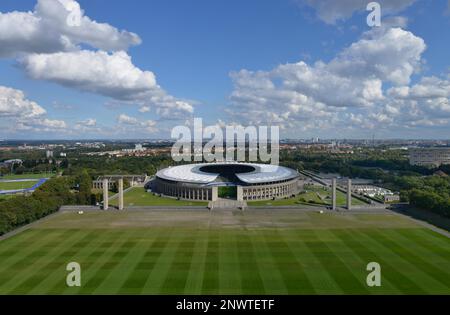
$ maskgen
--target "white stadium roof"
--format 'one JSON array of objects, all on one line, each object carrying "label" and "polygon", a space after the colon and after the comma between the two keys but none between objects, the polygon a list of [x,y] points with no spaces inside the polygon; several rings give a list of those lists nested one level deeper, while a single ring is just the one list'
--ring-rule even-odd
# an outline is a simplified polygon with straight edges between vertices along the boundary
[{"label": "white stadium roof", "polygon": [[243,182],[249,184],[256,184],[270,182],[275,182],[292,179],[298,176],[298,173],[294,170],[284,167],[275,165],[265,164],[242,163],[232,162],[218,162],[216,163],[206,163],[182,165],[166,168],[158,172],[156,176],[163,179],[172,181],[202,184],[209,184],[214,182],[220,174],[204,172],[200,170],[203,166],[214,165],[228,165],[232,164],[249,166],[254,168],[255,171],[237,174],[235,175]]}]

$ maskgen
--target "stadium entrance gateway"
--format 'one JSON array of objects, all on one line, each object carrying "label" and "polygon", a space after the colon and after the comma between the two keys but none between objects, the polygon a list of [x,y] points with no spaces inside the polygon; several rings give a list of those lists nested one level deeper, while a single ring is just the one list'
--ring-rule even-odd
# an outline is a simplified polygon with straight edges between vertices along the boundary
[{"label": "stadium entrance gateway", "polygon": [[219,186],[218,189],[218,197],[221,198],[228,199],[232,199],[237,200],[237,186]]}]

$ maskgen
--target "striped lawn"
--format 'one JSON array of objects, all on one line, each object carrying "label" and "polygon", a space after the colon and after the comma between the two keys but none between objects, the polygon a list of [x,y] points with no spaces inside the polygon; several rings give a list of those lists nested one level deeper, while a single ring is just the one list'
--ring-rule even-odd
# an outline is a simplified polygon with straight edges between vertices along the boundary
[{"label": "striped lawn", "polygon": [[[379,216],[373,219],[374,225],[351,217],[351,226],[335,228],[332,216],[323,220],[330,228],[306,228],[280,225],[256,226],[248,221],[236,226],[217,224],[190,226],[176,221],[171,225],[151,224],[147,227],[126,225],[122,227],[89,226],[65,227],[64,219],[28,230],[0,243],[0,294],[450,294],[450,240],[430,230],[413,225],[409,227],[378,227],[382,221]],[[65,265],[72,261],[80,263],[82,270],[82,287],[70,288],[65,285]],[[382,287],[371,288],[366,285],[366,264],[372,261],[380,263],[382,270]],[[103,219],[100,214],[89,219]],[[344,218],[336,217],[336,223]]]}]

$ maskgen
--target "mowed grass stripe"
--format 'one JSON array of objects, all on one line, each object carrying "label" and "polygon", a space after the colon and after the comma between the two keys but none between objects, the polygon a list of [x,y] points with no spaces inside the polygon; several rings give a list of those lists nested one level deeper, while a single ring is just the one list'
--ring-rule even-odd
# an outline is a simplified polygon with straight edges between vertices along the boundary
[{"label": "mowed grass stripe", "polygon": [[[345,239],[336,238],[336,236],[333,232],[334,229],[328,229],[326,230],[321,230],[320,233],[324,239],[327,239],[330,244],[329,247],[340,259],[353,274],[358,281],[360,285],[356,285],[352,282],[358,290],[363,287],[365,291],[361,291],[361,293],[372,293],[366,283],[367,272],[366,271],[367,262],[359,256],[358,252],[353,249]],[[337,229],[338,234],[342,229]]]},{"label": "mowed grass stripe", "polygon": [[33,250],[27,251],[21,251],[21,255],[17,255],[14,260],[9,261],[4,265],[2,261],[2,270],[0,273],[0,292],[8,292],[12,287],[16,287],[17,281],[22,281],[22,279],[32,276],[37,265],[46,261],[48,256],[58,252],[63,247],[63,243],[70,242],[73,238],[76,242],[76,233],[67,229],[61,235],[64,241],[56,241],[53,239],[47,239],[43,237],[36,242],[41,246],[35,246]]},{"label": "mowed grass stripe", "polygon": [[[39,274],[43,267],[47,266],[49,262],[54,256],[58,256],[67,246],[70,246],[80,240],[80,235],[72,231],[66,231],[69,232],[69,236],[50,247],[46,246],[42,247],[31,253],[13,266],[12,269],[16,271],[14,275],[6,285],[9,286],[10,294],[16,293],[25,294],[28,290],[30,286],[34,286],[38,282],[38,278],[41,279],[43,275]],[[54,265],[52,265],[55,272]],[[47,273],[43,276],[47,276]]]},{"label": "mowed grass stripe", "polygon": [[137,241],[135,239],[136,233],[139,233],[135,230],[128,230],[126,234],[126,240],[120,247],[120,249],[116,250],[112,256],[109,262],[105,262],[104,266],[105,270],[105,275],[104,279],[95,289],[91,294],[111,294],[115,292],[120,287],[120,283],[126,280],[122,280],[123,273],[126,269],[127,262],[127,258],[134,250],[137,245]]},{"label": "mowed grass stripe", "polygon": [[363,285],[361,280],[354,273],[341,258],[342,252],[335,252],[333,248],[339,244],[339,241],[329,239],[326,241],[321,240],[321,234],[324,232],[320,230],[319,231],[311,230],[312,239],[304,242],[316,256],[316,258],[320,260],[334,280],[345,294],[367,294],[368,292],[367,288]]},{"label": "mowed grass stripe", "polygon": [[[289,235],[286,234],[284,229],[277,229],[276,234],[283,243],[283,248],[289,255],[287,256],[289,261],[292,261],[292,263],[296,263],[299,269],[294,269],[296,274],[298,273],[300,281],[299,283],[295,283],[294,288],[297,284],[299,287],[298,291],[301,294],[317,293],[312,281],[314,280],[311,276],[307,271],[308,264],[304,256],[300,260],[294,252],[298,252],[299,248],[293,249],[290,244],[296,240],[297,236],[289,229]],[[288,288],[289,291],[289,285]]]},{"label": "mowed grass stripe", "polygon": [[415,294],[426,294],[427,290],[420,283],[420,279],[415,277],[415,268],[410,262],[406,262],[388,248],[376,241],[375,236],[370,233],[373,230],[361,232],[361,230],[352,229],[346,231],[350,232],[354,240],[359,242],[368,249],[370,249],[370,253],[377,259],[373,261],[379,263],[381,267],[382,277],[387,277],[402,293]]},{"label": "mowed grass stripe", "polygon": [[[36,236],[40,234],[39,230],[32,229],[28,229],[10,237],[4,240],[0,241],[0,260],[4,261],[13,256],[17,253],[17,248],[21,248],[21,249],[30,247],[36,239]],[[54,230],[49,232],[48,238],[52,237],[54,233],[62,233],[62,230]]]},{"label": "mowed grass stripe", "polygon": [[[21,240],[21,234],[15,236],[15,241],[19,240],[16,244],[16,241],[13,246],[6,246],[9,247],[14,247],[12,248],[8,248],[1,256],[0,274],[4,271],[9,269],[13,265],[17,262],[26,257],[31,253],[39,251],[42,248],[48,247],[52,247],[59,242],[56,239],[64,237],[70,235],[70,232],[66,230],[50,230],[48,233],[44,234],[39,230],[35,230],[23,240]],[[10,239],[0,241],[0,247],[2,247],[6,244],[9,245]]]},{"label": "mowed grass stripe", "polygon": [[93,294],[98,287],[104,282],[107,281],[109,275],[113,269],[118,263],[118,259],[122,254],[129,246],[128,239],[129,241],[129,232],[130,231],[126,230],[121,237],[116,239],[108,244],[104,251],[105,254],[98,258],[98,262],[95,263],[96,269],[92,265],[88,272],[89,273],[85,273],[85,283],[80,289],[80,293],[85,294]]},{"label": "mowed grass stripe", "polygon": [[448,253],[450,249],[449,246],[450,238],[447,237],[429,229],[421,228],[418,229],[414,229],[411,231],[413,235],[418,235],[430,240],[432,242],[439,246]]},{"label": "mowed grass stripe", "polygon": [[[368,274],[366,270],[368,262],[377,262],[382,263],[382,287],[369,287],[370,293],[379,294],[377,293],[399,294],[404,292],[403,289],[398,287],[398,283],[410,283],[411,281],[402,274],[400,273],[391,272],[385,273],[384,269],[386,266],[389,270],[393,269],[390,265],[384,262],[384,260],[375,253],[371,251],[367,245],[359,242],[359,236],[356,237],[351,233],[346,230],[331,230],[331,231],[335,237],[345,243],[356,253],[364,263],[360,267]],[[362,231],[356,231],[352,233],[365,233]]]},{"label": "mowed grass stripe", "polygon": [[127,294],[136,294],[141,293],[149,276],[155,265],[157,260],[161,254],[166,245],[168,241],[168,237],[163,233],[159,233],[155,238],[151,237],[151,242],[149,242],[147,249],[143,253],[142,257],[140,259],[136,264],[131,272],[128,276],[127,280],[122,284],[121,291]]},{"label": "mowed grass stripe", "polygon": [[208,242],[203,235],[207,234],[203,231],[200,231],[195,240],[195,244],[191,267],[188,275],[185,287],[184,294],[201,294],[204,275],[204,268],[206,260],[207,246]]},{"label": "mowed grass stripe", "polygon": [[221,230],[219,233],[219,285],[221,294],[241,294],[241,274],[238,254],[236,249],[237,241],[240,237],[240,235],[236,233],[231,233],[226,230]]},{"label": "mowed grass stripe", "polygon": [[[389,235],[393,238],[397,239],[402,245],[408,248],[414,243],[414,253],[422,258],[425,257],[427,261],[433,262],[433,265],[446,274],[447,277],[450,276],[450,271],[448,267],[450,264],[450,251],[447,256],[445,252],[442,248],[433,245],[433,243],[427,242],[427,239],[422,239],[421,237],[419,241],[414,237],[407,238],[400,230],[390,230]],[[450,238],[449,240],[449,249],[450,247]],[[425,241],[425,244],[422,242]]]},{"label": "mowed grass stripe", "polygon": [[175,254],[179,247],[181,241],[185,235],[183,231],[173,230],[166,236],[168,240],[165,246],[162,250],[161,255],[159,256],[151,273],[147,280],[143,289],[143,293],[158,294],[160,293],[164,283],[165,279],[167,278],[170,271],[170,267],[174,260]]},{"label": "mowed grass stripe", "polygon": [[308,275],[316,293],[321,294],[339,294],[344,292],[339,285],[330,274],[327,268],[311,249],[311,247],[306,245],[306,241],[311,238],[310,234],[311,234],[310,230],[287,230],[285,231],[279,231],[283,234],[287,234],[291,241],[287,243],[297,260],[298,261],[302,261],[305,267],[305,271]]},{"label": "mowed grass stripe", "polygon": [[142,251],[142,246],[140,249],[138,245],[142,242],[139,236],[146,230],[138,228],[134,230],[128,230],[126,236],[128,240],[124,243],[125,247],[120,251],[116,252],[113,256],[114,265],[110,265],[111,269],[108,274],[107,279],[103,282],[94,290],[93,294],[112,294],[117,293],[121,286],[126,281],[129,271],[131,270]]},{"label": "mowed grass stripe", "polygon": [[[95,235],[89,245],[89,246],[86,245],[81,248],[72,259],[80,264],[81,270],[81,287],[68,287],[65,283],[65,281],[63,286],[60,282],[55,282],[48,293],[53,294],[74,294],[78,293],[81,288],[85,285],[86,281],[86,276],[94,260],[98,259],[103,253],[103,247],[105,243],[110,242],[110,239],[122,232],[113,231],[105,231],[100,234],[98,229]],[[63,272],[65,277],[67,276],[68,272],[64,268]],[[37,290],[38,288],[33,289]]]},{"label": "mowed grass stripe", "polygon": [[236,241],[239,263],[239,267],[241,278],[241,294],[266,294],[260,271],[260,267],[256,258],[253,246],[252,247],[251,237],[249,237],[247,233],[241,233],[239,238]]},{"label": "mowed grass stripe", "polygon": [[63,272],[67,264],[72,261],[70,257],[76,253],[78,246],[89,240],[94,234],[85,232],[77,232],[73,234],[75,238],[68,241],[64,241],[57,247],[61,250],[49,252],[38,261],[33,264],[34,269],[32,274],[27,278],[20,282],[13,291],[21,292],[21,294],[29,294],[35,287],[44,283],[51,277],[58,277],[61,284],[65,284],[65,276]]},{"label": "mowed grass stripe", "polygon": [[439,256],[441,261],[448,263],[450,262],[450,239],[446,238],[447,242],[444,246],[433,240],[430,234],[434,234],[435,232],[428,230],[422,230],[424,229],[417,230],[399,229],[394,231],[403,237],[403,239],[413,242],[421,247],[426,250],[433,255]]},{"label": "mowed grass stripe", "polygon": [[288,244],[290,240],[284,236],[281,229],[277,229],[273,231],[273,239],[266,236],[266,241],[271,244],[270,248],[274,259],[283,278],[284,282],[289,294],[308,294],[315,293],[315,289],[307,275],[302,261],[298,261]]},{"label": "mowed grass stripe", "polygon": [[25,294],[36,294],[40,292],[46,292],[46,294],[54,294],[57,292],[55,288],[61,290],[66,287],[66,277],[68,273],[65,268],[69,262],[77,261],[74,259],[83,249],[85,250],[90,248],[90,243],[95,239],[96,233],[92,231],[83,232],[84,237],[71,245],[67,244],[66,249],[57,255],[53,256],[47,256],[48,262],[38,270],[36,271],[34,276],[26,280],[16,290],[21,291]]},{"label": "mowed grass stripe", "polygon": [[219,242],[217,234],[210,230],[209,230],[206,236],[207,238],[206,261],[205,261],[203,278],[202,287],[202,294],[219,294],[219,260],[219,252],[218,245],[219,247]]},{"label": "mowed grass stripe", "polygon": [[197,231],[190,231],[187,237],[183,238],[176,250],[173,260],[170,266],[170,269],[164,282],[161,289],[161,294],[183,294],[186,286],[187,280],[192,263],[192,259],[194,251],[195,243],[195,239],[197,235]]},{"label": "mowed grass stripe", "polygon": [[262,282],[264,286],[264,292],[272,294],[287,294],[288,290],[286,286],[280,271],[277,266],[274,258],[266,242],[263,234],[259,231],[253,230],[255,231],[249,231],[251,234],[250,240],[254,249],[254,253],[255,259],[258,263],[260,270],[260,275]]},{"label": "mowed grass stripe", "polygon": [[126,234],[126,231],[122,230],[103,230],[101,234],[104,236],[99,240],[98,244],[95,249],[88,255],[81,260],[82,276],[81,287],[77,287],[67,288],[61,294],[74,294],[85,293],[85,289],[84,289],[89,282],[91,278],[95,276],[100,267],[109,255],[110,250],[116,246],[118,246],[117,240],[121,240],[122,236]]},{"label": "mowed grass stripe", "polygon": [[[428,262],[418,255],[415,254],[397,241],[397,240],[390,237],[388,231],[384,231],[381,233],[377,229],[372,233],[374,233],[377,241],[381,244],[383,244],[387,247],[405,260],[412,264],[425,275],[437,282],[433,284],[433,287],[440,288],[443,292],[448,291],[449,287],[450,279],[447,274]],[[438,285],[439,282],[442,285]]]}]

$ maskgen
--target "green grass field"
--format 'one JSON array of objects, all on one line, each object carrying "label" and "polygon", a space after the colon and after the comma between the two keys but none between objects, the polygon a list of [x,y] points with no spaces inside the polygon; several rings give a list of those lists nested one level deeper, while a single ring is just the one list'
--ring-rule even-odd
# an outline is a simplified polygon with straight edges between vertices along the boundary
[{"label": "green grass field", "polygon": [[56,175],[55,173],[29,173],[31,174],[12,175],[5,175],[1,177],[0,178],[1,179],[7,180],[24,179],[35,179],[46,178],[50,178]]},{"label": "green grass field", "polygon": [[16,190],[30,188],[34,186],[37,182],[38,181],[23,181],[19,182],[0,182],[0,190]]},{"label": "green grass field", "polygon": [[[270,211],[262,209],[244,212],[218,211],[154,211],[140,212],[124,211],[87,213],[80,215],[73,213],[62,213],[0,243],[0,294],[253,294],[450,294],[450,240],[446,237],[417,225],[408,219],[392,214],[350,214],[303,212],[292,210]],[[74,261],[81,265],[81,287],[68,288],[65,283],[67,263]],[[381,265],[382,287],[366,287],[367,264],[374,261]]]},{"label": "green grass field", "polygon": [[[165,197],[161,197],[157,196],[152,193],[148,193],[144,188],[139,187],[135,187],[129,191],[124,194],[124,205],[127,206],[207,206],[208,202],[200,202],[179,200],[172,198]],[[110,201],[110,205],[117,206],[119,200],[115,199]]]},{"label": "green grass field", "polygon": [[[248,206],[291,206],[307,204],[327,205],[331,205],[331,189],[323,187],[307,187],[305,192],[300,193],[300,194],[293,198],[274,200],[262,201],[258,201],[248,202]],[[336,198],[337,205],[342,207],[346,205],[346,194],[340,191],[337,191]],[[352,205],[365,205],[366,203],[356,198],[352,198]]]}]

